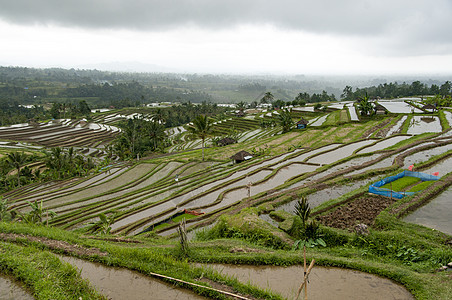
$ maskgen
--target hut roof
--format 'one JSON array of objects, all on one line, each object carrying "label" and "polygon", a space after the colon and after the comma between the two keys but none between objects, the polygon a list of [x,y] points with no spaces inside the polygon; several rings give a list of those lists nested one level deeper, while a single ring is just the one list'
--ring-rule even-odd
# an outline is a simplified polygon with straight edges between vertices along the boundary
[{"label": "hut roof", "polygon": [[377,110],[382,110],[386,111],[386,109],[383,105],[379,104],[375,104],[375,105],[374,109]]},{"label": "hut roof", "polygon": [[296,123],[297,125],[300,124],[307,125],[309,122],[303,118],[302,118]]},{"label": "hut roof", "polygon": [[253,157],[251,154],[243,150],[240,151],[229,158],[236,160],[241,161],[249,159]]},{"label": "hut roof", "polygon": [[437,109],[434,105],[430,104],[427,104],[423,106],[422,109],[426,110],[427,109],[431,109],[436,110]]}]

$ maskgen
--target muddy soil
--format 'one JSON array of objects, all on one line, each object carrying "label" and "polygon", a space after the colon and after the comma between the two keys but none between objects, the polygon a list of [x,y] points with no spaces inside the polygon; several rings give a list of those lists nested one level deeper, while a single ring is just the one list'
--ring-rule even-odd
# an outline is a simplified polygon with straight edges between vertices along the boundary
[{"label": "muddy soil", "polygon": [[44,237],[38,237],[25,235],[21,234],[7,233],[0,233],[0,240],[9,241],[13,242],[25,239],[31,242],[36,242],[44,245],[51,249],[60,250],[67,254],[73,254],[83,256],[91,256],[96,255],[101,256],[105,256],[108,254],[105,252],[103,252],[96,248],[87,248],[76,244],[74,245],[64,241],[55,240]]},{"label": "muddy soil", "polygon": [[383,210],[396,201],[396,199],[392,199],[388,197],[366,194],[365,194],[339,207],[335,210],[325,215],[317,216],[316,219],[327,226],[353,231],[356,224],[362,223],[371,226],[374,224],[374,220]]}]

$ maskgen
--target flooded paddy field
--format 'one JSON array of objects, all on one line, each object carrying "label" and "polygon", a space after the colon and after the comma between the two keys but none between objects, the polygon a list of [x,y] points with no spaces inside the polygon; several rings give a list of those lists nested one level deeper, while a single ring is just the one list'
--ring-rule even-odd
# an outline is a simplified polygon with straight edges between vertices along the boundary
[{"label": "flooded paddy field", "polygon": [[404,114],[415,113],[423,113],[423,111],[418,109],[413,106],[409,105],[409,104],[402,101],[402,99],[397,99],[393,100],[379,100],[378,103],[385,107],[389,112],[394,113]]},{"label": "flooded paddy field", "polygon": [[440,122],[439,117],[433,116],[413,116],[408,129],[407,134],[420,134],[428,132],[432,132],[437,133],[442,132],[442,127]]},{"label": "flooded paddy field", "polygon": [[438,230],[447,234],[452,235],[452,220],[451,216],[452,198],[452,187],[443,192],[428,203],[410,214],[404,218],[404,221],[421,225],[434,229]]},{"label": "flooded paddy field", "polygon": [[[308,293],[308,299],[366,299],[370,300],[391,299],[410,300],[415,298],[404,287],[390,280],[366,273],[345,269],[314,266],[309,276]],[[242,282],[253,284],[265,289],[269,289],[280,294],[287,299],[295,299],[303,277],[303,266],[278,267],[272,266],[225,265],[208,265],[224,274],[235,277]]]},{"label": "flooded paddy field", "polygon": [[163,300],[170,299],[208,299],[188,290],[183,289],[162,281],[153,278],[131,270],[118,268],[108,267],[98,263],[90,262],[72,257],[63,256],[59,256],[60,259],[72,265],[80,270],[81,277],[89,281],[91,285],[95,287],[98,292],[108,297],[108,299],[116,300],[131,299],[129,300],[154,299],[159,299]]}]

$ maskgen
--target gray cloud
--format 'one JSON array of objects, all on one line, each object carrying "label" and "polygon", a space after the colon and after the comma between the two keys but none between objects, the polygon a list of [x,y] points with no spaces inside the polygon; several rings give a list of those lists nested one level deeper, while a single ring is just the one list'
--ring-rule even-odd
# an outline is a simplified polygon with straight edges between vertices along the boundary
[{"label": "gray cloud", "polygon": [[299,30],[316,33],[381,39],[389,47],[383,51],[398,53],[400,49],[414,53],[445,53],[452,50],[452,35],[448,32],[452,26],[452,5],[450,0],[370,0],[344,0],[340,1],[330,0],[280,0],[276,1],[256,0],[63,0],[0,0],[0,19],[17,24],[37,24],[84,28],[144,30],[159,31],[192,25],[213,30],[227,28],[243,24],[270,24],[288,30]]}]

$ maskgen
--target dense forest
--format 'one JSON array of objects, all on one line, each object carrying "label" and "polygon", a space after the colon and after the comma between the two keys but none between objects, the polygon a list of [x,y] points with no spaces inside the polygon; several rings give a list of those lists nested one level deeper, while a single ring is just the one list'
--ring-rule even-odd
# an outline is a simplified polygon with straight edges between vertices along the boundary
[{"label": "dense forest", "polygon": [[[276,108],[288,104],[299,104],[333,101],[338,99],[355,100],[363,97],[367,94],[369,98],[392,98],[425,95],[440,95],[444,97],[451,95],[451,81],[427,80],[423,82],[416,80],[411,83],[385,82],[365,87],[352,87],[353,80],[347,83],[337,77],[335,83],[324,78],[308,78],[304,76],[264,76],[189,74],[125,73],[90,70],[61,69],[57,68],[43,69],[16,67],[0,67],[0,126],[26,122],[31,119],[42,120],[48,118],[87,116],[87,108],[111,108],[140,107],[147,103],[158,102],[199,103],[237,103],[244,102],[255,106],[271,92],[272,98],[267,100]],[[166,126],[176,126],[187,122],[192,119],[186,107],[172,110],[167,117]],[[25,107],[34,105],[33,109]]]},{"label": "dense forest", "polygon": [[353,93],[352,86],[346,86],[343,91],[341,98],[348,100],[354,100],[363,97],[367,94],[371,98],[383,98],[388,99],[402,97],[429,95],[440,95],[444,97],[452,95],[452,86],[450,81],[447,81],[440,85],[432,84],[429,86],[419,81],[415,81],[410,84],[405,83],[399,84],[397,82],[380,84],[377,86],[362,88],[357,88]]}]

